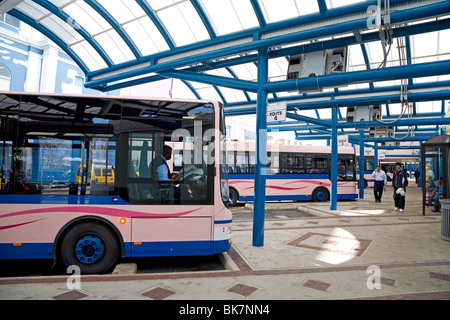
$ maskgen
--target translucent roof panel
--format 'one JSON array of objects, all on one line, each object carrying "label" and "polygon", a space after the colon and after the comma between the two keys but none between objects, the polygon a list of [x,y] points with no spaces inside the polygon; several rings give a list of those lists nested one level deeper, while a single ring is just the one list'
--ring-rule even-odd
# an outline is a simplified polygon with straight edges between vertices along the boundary
[{"label": "translucent roof panel", "polygon": [[133,0],[97,0],[114,18],[126,32],[133,42],[140,50],[142,54],[149,54],[169,49],[161,34],[154,25],[143,9]]},{"label": "translucent roof panel", "polygon": [[158,52],[169,50],[169,47],[164,39],[151,20],[146,16],[130,22],[124,25],[123,27],[128,34],[132,37],[133,41],[143,55],[147,55],[152,54]]},{"label": "translucent roof panel", "polygon": [[96,70],[108,67],[104,61],[99,55],[86,41],[82,41],[72,46],[71,48],[78,56],[83,57],[83,60],[87,67],[91,70]]},{"label": "translucent roof panel", "polygon": [[223,101],[219,94],[218,94],[217,90],[215,90],[213,86],[208,85],[201,83],[191,81],[188,83],[190,83],[200,96],[203,99],[210,99],[222,102],[223,104]]},{"label": "translucent roof panel", "polygon": [[135,58],[132,52],[123,39],[119,36],[115,30],[110,30],[100,34],[94,37],[95,41],[96,39],[100,45],[107,50],[108,54],[115,64],[131,60]]},{"label": "translucent roof panel", "polygon": [[204,40],[210,39],[208,32],[198,13],[190,1],[183,0],[179,1],[171,0],[167,1],[153,0],[146,0],[148,2],[162,22],[173,39],[176,46],[180,46],[189,44]]},{"label": "translucent roof panel", "polygon": [[244,64],[236,65],[229,68],[237,75],[239,79],[250,81],[255,81],[257,78],[257,66],[253,63],[246,63],[248,64]]},{"label": "translucent roof panel", "polygon": [[258,0],[259,3],[264,15],[266,22],[270,23],[288,19],[303,15],[312,13],[319,12],[319,8],[316,0],[283,0],[281,4],[279,0]]},{"label": "translucent roof panel", "polygon": [[236,102],[246,101],[246,97],[243,91],[239,90],[232,89],[224,87],[218,87],[218,89],[222,94],[227,103],[231,103]]},{"label": "translucent roof panel", "polygon": [[423,113],[434,113],[441,112],[442,106],[442,102],[440,101],[428,101],[424,102],[416,102],[416,111],[418,114]]},{"label": "translucent roof panel", "polygon": [[366,0],[326,0],[327,9],[328,8],[335,8],[349,5],[363,2]]},{"label": "translucent roof panel", "polygon": [[[71,17],[78,23],[84,27],[90,34],[94,36],[99,33],[112,28],[106,20],[96,11],[83,1],[77,1],[64,6],[59,7],[59,9],[67,13]],[[51,0],[57,6],[61,1]]]},{"label": "translucent roof panel", "polygon": [[359,44],[357,45],[353,45],[348,47],[349,65],[349,71],[357,71],[366,70],[366,66],[364,58],[363,52],[360,45]]},{"label": "translucent roof panel", "polygon": [[258,27],[259,23],[253,8],[249,0],[199,0],[208,16],[211,24],[212,24],[218,36],[254,27]]},{"label": "translucent roof panel", "polygon": [[281,57],[281,58],[270,59],[268,65],[269,69],[268,71],[269,81],[276,81],[285,80],[286,78],[287,71],[288,67],[288,62],[286,58],[285,57]]}]

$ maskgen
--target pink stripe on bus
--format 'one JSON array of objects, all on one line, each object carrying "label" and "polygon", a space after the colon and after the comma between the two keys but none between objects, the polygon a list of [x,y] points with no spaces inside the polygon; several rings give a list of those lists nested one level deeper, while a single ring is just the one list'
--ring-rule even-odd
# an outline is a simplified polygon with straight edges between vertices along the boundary
[{"label": "pink stripe on bus", "polygon": [[138,212],[130,210],[119,209],[115,208],[104,207],[86,206],[64,206],[62,207],[55,207],[34,209],[15,212],[7,214],[0,216],[0,220],[2,218],[25,215],[30,214],[47,213],[64,212],[71,212],[91,214],[95,214],[112,216],[119,217],[130,218],[134,217],[141,218],[162,218],[183,216],[201,209],[199,208],[193,210],[176,213],[161,214],[151,213]]}]

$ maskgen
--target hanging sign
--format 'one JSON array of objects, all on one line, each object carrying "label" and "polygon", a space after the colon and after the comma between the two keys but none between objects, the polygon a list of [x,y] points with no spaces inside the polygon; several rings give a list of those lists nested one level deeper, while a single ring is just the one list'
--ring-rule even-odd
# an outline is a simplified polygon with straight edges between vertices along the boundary
[{"label": "hanging sign", "polygon": [[337,138],[338,146],[348,146],[349,144],[349,136],[347,135],[339,135]]},{"label": "hanging sign", "polygon": [[287,104],[286,102],[280,102],[276,103],[273,103],[267,104],[267,108],[266,119],[267,123],[271,123],[275,122],[284,121],[286,120]]}]

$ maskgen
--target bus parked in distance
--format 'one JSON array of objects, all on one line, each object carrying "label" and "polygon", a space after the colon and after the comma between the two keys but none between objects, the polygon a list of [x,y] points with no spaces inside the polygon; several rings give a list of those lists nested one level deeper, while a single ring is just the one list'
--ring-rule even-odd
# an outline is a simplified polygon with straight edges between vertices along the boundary
[{"label": "bus parked in distance", "polygon": [[[297,200],[328,201],[330,197],[331,148],[319,146],[298,146],[274,144],[268,144],[267,149],[266,192],[266,201]],[[254,201],[254,173],[256,160],[255,153],[255,143],[248,142],[227,141],[227,159],[229,182],[230,198],[232,205],[241,202]],[[353,147],[339,147],[338,164],[338,189],[337,199],[357,199],[356,184],[355,152]]]},{"label": "bus parked in distance", "polygon": [[[137,98],[93,95],[72,95],[6,92],[0,92],[0,171],[1,175],[0,202],[0,259],[53,259],[65,266],[78,265],[83,273],[103,273],[112,269],[120,257],[149,257],[160,256],[213,255],[230,249],[232,215],[228,208],[229,192],[225,160],[224,119],[222,105],[213,101]],[[197,155],[192,163],[182,158],[178,167],[174,168],[170,160],[165,167],[163,156],[164,147],[174,141],[180,149],[185,145]],[[64,174],[64,184],[60,183],[58,188],[51,188],[49,182],[57,172]],[[96,163],[104,163],[103,168],[97,167]],[[189,165],[189,176],[185,166]]]}]

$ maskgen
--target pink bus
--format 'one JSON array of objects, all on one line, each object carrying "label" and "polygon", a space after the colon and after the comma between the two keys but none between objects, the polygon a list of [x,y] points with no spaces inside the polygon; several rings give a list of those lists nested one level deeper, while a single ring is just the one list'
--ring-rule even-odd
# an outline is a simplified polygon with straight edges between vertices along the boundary
[{"label": "pink bus", "polygon": [[[90,95],[32,94],[28,93],[0,92],[0,113],[1,129],[0,139],[0,259],[53,259],[65,266],[78,265],[83,273],[103,273],[112,269],[121,257],[177,256],[190,255],[213,255],[230,249],[232,216],[227,207],[229,192],[225,163],[224,118],[222,107],[219,103],[211,101],[137,98]],[[180,164],[176,167],[172,158],[164,153],[165,146],[174,142],[189,146],[189,152],[197,155],[193,162],[188,159],[176,159]],[[110,169],[112,179],[94,180],[94,169]]]},{"label": "pink bus", "polygon": [[[267,149],[266,190],[266,201],[276,201],[291,200],[300,201],[304,200],[321,201],[328,201],[330,197],[331,148],[319,146],[297,146],[277,144],[268,144]],[[227,144],[227,158],[230,198],[232,205],[241,202],[254,201],[255,142],[229,142]],[[354,199],[358,197],[356,186],[355,150],[351,147],[338,147],[338,189],[337,200]]]}]

